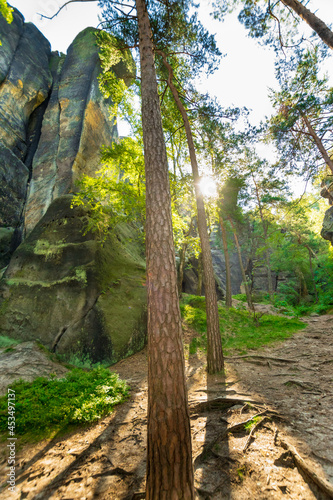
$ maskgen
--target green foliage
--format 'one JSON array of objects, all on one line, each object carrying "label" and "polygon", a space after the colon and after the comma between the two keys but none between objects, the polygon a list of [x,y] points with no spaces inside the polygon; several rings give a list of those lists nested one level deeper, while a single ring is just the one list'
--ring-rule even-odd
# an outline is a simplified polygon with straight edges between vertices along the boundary
[{"label": "green foliage", "polygon": [[122,42],[112,35],[104,31],[98,31],[96,35],[102,69],[102,73],[98,76],[100,90],[104,98],[111,100],[110,111],[110,118],[112,119],[117,116],[126,117],[132,114],[132,103],[133,93],[128,87],[122,78],[118,78],[112,69],[121,62],[127,70],[123,71],[128,74],[133,74],[133,80],[135,76],[135,66],[132,58],[128,50],[124,50]]},{"label": "green foliage", "polygon": [[[3,17],[4,17],[8,24],[11,24],[13,20],[13,15],[14,9],[8,5],[7,1],[5,0],[0,0],[0,12]],[[0,47],[2,44],[1,39],[0,41]]]},{"label": "green foliage", "polygon": [[92,231],[97,232],[103,240],[109,231],[122,222],[132,223],[143,229],[145,217],[145,194],[144,171],[144,162],[142,146],[139,142],[131,138],[123,138],[119,143],[115,143],[109,148],[102,148],[101,159],[104,165],[97,173],[96,177],[83,175],[78,182],[79,191],[73,200],[73,206],[85,206],[89,212],[89,216],[85,232]]},{"label": "green foliage", "polygon": [[291,9],[284,5],[283,0],[277,0],[275,3],[268,0],[214,0],[214,17],[222,20],[226,14],[236,10],[239,12],[238,19],[248,31],[249,36],[256,39],[263,44],[271,44],[277,49],[295,46],[300,44],[305,39],[300,24],[301,20]]},{"label": "green foliage", "polygon": [[14,339],[10,338],[6,336],[2,336],[1,334],[0,339],[0,348],[7,348],[13,346],[14,346],[20,343],[20,342]]},{"label": "green foliage", "polygon": [[[227,309],[223,306],[219,306],[219,311],[220,327],[224,352],[227,354],[235,350],[241,353],[245,353],[249,349],[258,349],[263,346],[288,338],[296,331],[305,327],[303,323],[296,319],[292,319],[279,316],[266,315],[262,316],[259,327],[254,324],[252,316],[248,311],[231,308]],[[205,301],[204,297],[195,296],[183,294],[180,306],[183,319],[186,323],[201,335],[190,343],[190,354],[195,353],[198,348],[202,349],[206,349],[206,322]]]},{"label": "green foliage", "polygon": [[[303,53],[296,53],[291,62],[280,61],[277,67],[277,75],[280,85],[279,91],[271,91],[270,98],[276,112],[270,121],[270,131],[278,149],[285,172],[295,171],[298,175],[302,166],[304,174],[310,172],[313,177],[322,171],[323,158],[317,142],[329,153],[333,141],[332,130],[333,117],[332,108],[333,88],[329,87],[327,76],[320,77],[320,55],[318,47]],[[318,140],[314,138],[313,133],[317,135]]]},{"label": "green foliage", "polygon": [[8,5],[7,1],[5,0],[0,0],[0,12],[7,22],[10,25],[13,20],[13,15],[14,9]]},{"label": "green foliage", "polygon": [[[14,431],[18,435],[25,435],[31,438],[38,438],[50,436],[56,432],[63,431],[70,425],[89,424],[99,419],[113,410],[114,406],[124,401],[128,393],[126,383],[120,380],[117,375],[102,367],[98,367],[88,372],[81,369],[74,369],[67,373],[65,377],[60,379],[53,377],[49,379],[41,377],[32,382],[18,381],[9,387],[15,391],[16,426]],[[7,397],[0,397],[0,431],[5,433],[8,425],[7,416],[8,418]]]},{"label": "green foliage", "polygon": [[237,295],[233,295],[232,298],[243,302],[246,302],[247,300],[246,294],[235,294]]}]

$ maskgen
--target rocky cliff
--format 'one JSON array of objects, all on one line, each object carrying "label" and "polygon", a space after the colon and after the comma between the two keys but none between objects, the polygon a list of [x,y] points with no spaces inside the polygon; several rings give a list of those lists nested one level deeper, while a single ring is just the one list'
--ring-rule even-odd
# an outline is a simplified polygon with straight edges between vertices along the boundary
[{"label": "rocky cliff", "polygon": [[[93,175],[99,168],[99,152],[102,145],[110,145],[117,137],[116,121],[109,118],[110,103],[100,93],[98,79],[101,69],[95,29],[89,27],[77,36],[65,55],[51,52],[49,43],[34,25],[25,22],[21,14],[15,10],[13,23],[9,26],[0,15],[0,38],[3,44],[0,50],[0,265],[3,277],[0,283],[0,334],[22,340],[39,340],[53,352],[90,358],[92,362],[104,360],[113,362],[143,346],[145,339],[145,268],[143,252],[131,227],[125,226],[118,228],[102,246],[93,233],[83,234],[89,213],[80,208],[70,208],[76,181],[82,173]],[[112,68],[116,76],[128,82],[133,78],[135,70],[134,63],[127,57],[127,63],[120,63]]]}]

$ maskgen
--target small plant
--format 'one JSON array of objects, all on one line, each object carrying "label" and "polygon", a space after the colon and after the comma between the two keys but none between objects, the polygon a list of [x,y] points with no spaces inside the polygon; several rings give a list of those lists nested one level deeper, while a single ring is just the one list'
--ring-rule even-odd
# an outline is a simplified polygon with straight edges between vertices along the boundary
[{"label": "small plant", "polygon": [[257,416],[255,417],[253,417],[251,421],[244,425],[245,430],[247,431],[251,431],[251,429],[261,421],[263,417]]},{"label": "small plant", "polygon": [[[18,435],[24,435],[28,438],[40,438],[49,436],[66,429],[71,425],[88,424],[100,419],[104,415],[110,413],[116,405],[124,401],[128,393],[128,388],[125,382],[120,380],[117,374],[111,372],[103,367],[99,367],[87,372],[81,369],[74,369],[67,373],[65,377],[57,379],[53,376],[49,378],[39,377],[34,382],[17,381],[9,387],[15,391],[16,427],[14,432]],[[0,398],[0,432],[5,433],[7,429],[7,396]]]},{"label": "small plant", "polygon": [[237,474],[241,482],[244,480],[246,472],[246,465],[244,464],[243,466],[237,469]]}]

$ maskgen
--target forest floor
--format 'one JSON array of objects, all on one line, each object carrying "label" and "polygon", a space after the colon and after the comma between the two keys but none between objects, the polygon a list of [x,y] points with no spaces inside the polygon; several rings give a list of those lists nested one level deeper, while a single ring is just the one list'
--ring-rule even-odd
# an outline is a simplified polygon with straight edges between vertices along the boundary
[{"label": "forest floor", "polygon": [[[195,473],[195,485],[199,499],[228,500],[300,499],[304,500],[333,498],[333,315],[305,319],[308,326],[282,343],[226,360],[226,375],[207,376],[205,368],[205,355],[201,352],[190,355],[185,351],[192,430]],[[131,387],[130,398],[110,415],[91,427],[36,444],[17,445],[17,491],[11,494],[7,488],[0,493],[0,498],[7,499],[47,500],[96,499],[128,500],[144,498],[146,460],[147,352],[144,350],[112,367]],[[6,443],[1,443],[1,478],[6,476]],[[189,343],[195,332],[185,329],[185,344]],[[248,420],[247,429],[243,426]]]}]

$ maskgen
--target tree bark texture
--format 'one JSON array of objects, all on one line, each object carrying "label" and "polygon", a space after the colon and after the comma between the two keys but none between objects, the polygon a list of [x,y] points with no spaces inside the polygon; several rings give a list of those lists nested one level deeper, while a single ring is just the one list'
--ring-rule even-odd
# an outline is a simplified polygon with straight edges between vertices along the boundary
[{"label": "tree bark texture", "polygon": [[177,279],[171,216],[171,203],[167,157],[163,133],[154,61],[152,39],[148,14],[144,0],[136,0],[139,32],[139,42],[142,84],[142,116],[146,177],[146,237],[148,316],[148,427],[146,500],[194,499],[194,480],[192,458],[190,422],[187,402],[187,390],[185,380],[181,319],[178,300]]},{"label": "tree bark texture", "polygon": [[308,9],[301,3],[297,0],[282,0],[282,3],[288,7],[289,7],[307,23],[318,35],[324,42],[329,47],[333,50],[333,33],[325,23]]},{"label": "tree bark texture", "polygon": [[161,50],[157,52],[161,54],[165,66],[169,73],[168,84],[172,93],[183,120],[187,139],[194,182],[197,207],[197,218],[198,230],[201,244],[203,264],[206,303],[207,323],[207,367],[208,373],[212,374],[222,371],[224,365],[222,349],[222,344],[220,332],[216,288],[209,238],[203,196],[200,189],[199,183],[200,179],[197,162],[194,143],[191,128],[186,110],[179,96],[178,91],[173,82],[173,71],[171,66],[168,62],[166,56]]},{"label": "tree bark texture", "polygon": [[222,236],[223,248],[225,260],[226,272],[226,307],[229,308],[232,306],[232,301],[231,278],[231,272],[229,252],[228,248],[227,233],[224,222],[222,217],[220,215],[220,225]]}]

